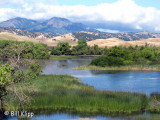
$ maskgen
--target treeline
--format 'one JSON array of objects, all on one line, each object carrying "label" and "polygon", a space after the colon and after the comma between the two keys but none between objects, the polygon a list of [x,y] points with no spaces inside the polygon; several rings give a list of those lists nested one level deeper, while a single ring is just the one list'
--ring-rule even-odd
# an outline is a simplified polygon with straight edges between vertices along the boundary
[{"label": "treeline", "polygon": [[45,44],[41,43],[36,44],[31,42],[22,42],[6,40],[0,40],[0,58],[11,58],[14,56],[21,58],[39,59],[46,59],[50,58],[50,55],[99,55],[103,54],[104,50],[104,48],[99,48],[98,45],[95,45],[91,47],[86,44],[88,43],[84,40],[80,40],[78,41],[78,45],[71,47],[68,42],[62,42],[58,43],[56,47],[49,47]]},{"label": "treeline", "polygon": [[4,40],[0,40],[0,58],[11,58],[15,57],[20,59],[21,58],[41,59],[48,59],[50,56],[50,52],[48,46],[42,43],[35,44],[31,42],[20,42],[16,41]]},{"label": "treeline", "polygon": [[91,65],[102,66],[118,66],[125,65],[142,64],[146,64],[150,65],[155,64],[159,64],[160,62],[160,48],[154,47],[150,47],[149,45],[141,46],[133,46],[127,47],[117,46],[110,48],[99,48],[98,45],[90,46],[88,46],[85,40],[79,40],[77,45],[72,47],[73,46],[70,46],[68,42],[62,42],[58,43],[56,47],[49,47],[45,44],[41,43],[36,44],[31,42],[23,42],[4,40],[0,40],[0,58],[12,58],[16,56],[18,59],[21,58],[40,59],[49,59],[51,54],[52,55],[103,55],[99,57],[98,57],[91,62]]},{"label": "treeline", "polygon": [[58,43],[58,45],[56,47],[52,48],[51,53],[53,55],[99,55],[103,54],[104,50],[104,48],[99,48],[98,45],[95,45],[91,47],[92,46],[88,46],[86,40],[79,40],[78,43],[78,45],[71,47],[68,42],[62,42]]},{"label": "treeline", "polygon": [[126,47],[116,46],[109,49],[105,49],[104,54],[103,56],[98,57],[93,60],[92,59],[91,65],[99,66],[103,67],[108,66],[117,66],[132,65],[136,64],[137,65],[149,65],[160,64],[160,48],[152,47],[146,44],[145,46],[135,46]]}]

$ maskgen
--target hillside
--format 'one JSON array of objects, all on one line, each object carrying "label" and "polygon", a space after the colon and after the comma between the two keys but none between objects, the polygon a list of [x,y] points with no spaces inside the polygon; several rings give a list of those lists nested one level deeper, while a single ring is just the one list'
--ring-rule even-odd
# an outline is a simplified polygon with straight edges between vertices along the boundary
[{"label": "hillside", "polygon": [[79,40],[75,38],[72,33],[68,33],[70,34],[66,34],[61,36],[53,37],[49,39],[45,40],[45,43],[49,46],[55,46],[60,42],[70,42],[68,43],[72,46],[77,45],[78,41]]},{"label": "hillside", "polygon": [[[97,31],[93,32],[84,31],[75,33],[71,33],[62,35],[57,33],[57,34],[52,33],[48,33],[34,32],[26,30],[21,29],[9,28],[0,28],[0,39],[9,40],[15,40],[17,39],[19,41],[26,41],[41,42],[46,44],[49,46],[56,46],[58,42],[69,42],[72,46],[77,44],[77,41],[83,39],[88,41],[88,44],[92,46],[92,45],[96,44],[100,46],[101,47],[107,46],[110,47],[117,45],[133,45],[131,44],[136,45],[134,44],[140,45],[144,45],[146,42],[153,45],[159,45],[160,33],[150,33],[146,32],[134,33],[106,33]],[[110,36],[113,34],[125,34],[127,39],[130,39],[129,41],[126,41],[126,39],[120,39],[120,35],[118,38]],[[139,34],[139,37],[132,37],[134,36],[138,36]],[[158,37],[156,38],[151,38],[153,37]],[[97,39],[94,39],[95,38]]]},{"label": "hillside", "polygon": [[1,32],[0,35],[0,40],[10,40],[21,41],[25,41],[38,43],[38,41],[36,39],[27,37],[26,36],[22,36],[11,33],[5,32]]},{"label": "hillside", "polygon": [[52,37],[60,35],[60,34],[47,33],[35,32],[30,31],[21,29],[9,28],[0,28],[0,34],[2,32],[6,32],[11,33],[22,36],[30,37],[31,38],[35,38],[41,35],[42,35],[48,38],[52,38]]},{"label": "hillside", "polygon": [[91,41],[87,42],[88,45],[93,46],[95,44],[99,46],[100,47],[104,47],[102,48],[107,47],[109,48],[115,46],[121,46],[119,45],[124,46],[133,46],[131,45],[135,46],[136,45],[141,46],[147,44],[152,45],[150,46],[155,46],[159,47],[160,45],[160,38],[154,38],[144,39],[133,41],[126,41],[116,38],[111,38],[107,39],[98,39]]},{"label": "hillside", "polygon": [[72,22],[67,19],[64,18],[54,17],[48,20],[46,20],[42,22],[37,21],[24,18],[16,17],[18,18],[16,18],[1,22],[0,25],[0,27],[6,28],[10,28],[23,29],[35,32],[49,33],[56,34],[65,34],[75,32],[86,31],[91,30],[93,31],[93,29],[91,29],[91,28],[80,23],[76,23]]},{"label": "hillside", "polygon": [[143,39],[154,38],[160,38],[160,33],[153,33],[144,31],[144,32],[133,33],[131,32],[115,33],[101,32],[87,26],[83,24],[79,23],[75,23],[64,18],[54,17],[48,20],[46,20],[42,22],[37,21],[24,18],[18,18],[11,19],[0,23],[0,32],[6,32],[15,33],[18,35],[20,35],[35,38],[38,36],[43,35],[47,38],[51,38],[57,36],[59,36],[71,33],[73,37],[71,39],[69,40],[74,39],[84,40],[91,41],[97,39],[101,39],[116,38],[121,39],[126,41],[130,41]]},{"label": "hillside", "polygon": [[72,34],[76,37],[75,38],[89,41],[97,39],[103,39],[114,38],[118,38],[126,41],[139,40],[143,38],[144,39],[152,38],[153,37],[160,38],[160,33],[155,33],[145,32],[131,33],[132,32],[126,33],[128,32],[122,33],[114,33],[102,32],[98,31],[90,32],[82,31],[80,32],[74,33]]},{"label": "hillside", "polygon": [[76,45],[78,40],[77,39],[75,40],[76,39],[71,39],[72,37],[71,35],[73,34],[69,34],[63,35],[63,38],[62,36],[54,37],[47,37],[46,34],[37,34],[33,37],[30,36],[30,37],[23,35],[25,36],[18,35],[15,33],[4,32],[0,32],[0,40],[10,40],[23,41],[27,41],[37,43],[43,43],[48,45],[49,46],[55,46],[60,42],[69,42],[69,43],[71,46]]},{"label": "hillside", "polygon": [[91,41],[90,41],[86,43],[90,46],[98,45],[99,47],[103,47],[103,48],[107,46],[108,47],[118,46],[123,44],[126,42],[123,40],[121,40],[117,38],[111,38],[107,39],[98,39]]},{"label": "hillside", "polygon": [[[77,45],[78,41],[78,40],[72,33],[63,35],[62,36],[52,37],[48,37],[44,35],[46,34],[36,34],[36,37],[31,37],[18,35],[15,33],[4,32],[0,32],[0,40],[11,40],[24,41],[28,41],[36,43],[44,43],[48,45],[49,46],[55,46],[60,42],[70,42],[68,43],[72,46]],[[89,44],[87,45],[93,46],[95,44],[99,46],[104,48],[106,46],[110,48],[110,47],[122,45],[122,46],[139,45],[137,46],[145,45],[146,43],[153,46],[160,46],[160,38],[155,38],[143,39],[132,41],[126,41],[116,38],[110,38],[106,39],[98,39],[86,42]]]}]

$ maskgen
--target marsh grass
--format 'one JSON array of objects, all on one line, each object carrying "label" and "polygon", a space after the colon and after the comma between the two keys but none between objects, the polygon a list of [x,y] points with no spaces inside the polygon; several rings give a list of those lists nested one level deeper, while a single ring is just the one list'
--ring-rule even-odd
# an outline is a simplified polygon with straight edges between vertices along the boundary
[{"label": "marsh grass", "polygon": [[90,66],[83,65],[79,67],[75,67],[71,69],[80,70],[112,70],[127,71],[160,71],[160,65],[134,65],[120,66],[110,66],[104,67],[94,66],[88,65]]},{"label": "marsh grass", "polygon": [[[31,94],[33,101],[31,105],[25,106],[25,109],[34,111],[39,110],[43,111],[47,110],[51,110],[69,112],[87,114],[98,114],[96,113],[105,114],[129,114],[133,113],[142,112],[142,110],[144,110],[147,103],[147,99],[145,95],[141,94],[123,92],[119,92],[103,91],[96,90],[92,87],[78,82],[80,80],[79,79],[66,75],[43,75],[39,77],[38,78],[38,79],[32,81],[32,84],[36,91],[33,91]],[[10,103],[12,107],[8,106],[7,110],[8,109],[13,109],[13,107],[16,107],[16,102],[14,103]]]},{"label": "marsh grass", "polygon": [[73,59],[85,57],[96,57],[100,55],[76,55],[78,56],[74,55],[76,56],[72,55],[59,55],[61,56],[55,55],[51,55],[50,59],[56,59],[54,60],[63,59]]},{"label": "marsh grass", "polygon": [[62,59],[66,59],[79,58],[79,56],[75,56],[67,55],[63,55],[59,56],[55,55],[51,55],[50,59],[56,59],[54,60]]},{"label": "marsh grass", "polygon": [[135,120],[159,120],[160,119],[160,115],[157,114],[157,115],[144,116],[138,116],[133,119]]},{"label": "marsh grass", "polygon": [[160,94],[152,94],[149,99],[148,106],[147,104],[147,109],[153,113],[160,113]]}]

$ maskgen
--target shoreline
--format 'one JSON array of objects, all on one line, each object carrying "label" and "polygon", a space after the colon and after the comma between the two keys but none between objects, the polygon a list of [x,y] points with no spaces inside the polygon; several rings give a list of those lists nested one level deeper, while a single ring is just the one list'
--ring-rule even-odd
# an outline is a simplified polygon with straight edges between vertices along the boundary
[{"label": "shoreline", "polygon": [[74,58],[87,57],[96,57],[101,55],[59,55],[61,56],[55,55],[51,55],[49,59],[58,59],[56,60],[61,59],[70,59]]},{"label": "shoreline", "polygon": [[160,66],[155,66],[157,65],[152,66],[148,66],[136,65],[125,66],[113,67],[114,66],[110,67],[109,66],[105,67],[93,66],[88,65],[90,66],[83,65],[79,67],[74,67],[71,69],[78,70],[105,70],[120,71],[160,71]]}]

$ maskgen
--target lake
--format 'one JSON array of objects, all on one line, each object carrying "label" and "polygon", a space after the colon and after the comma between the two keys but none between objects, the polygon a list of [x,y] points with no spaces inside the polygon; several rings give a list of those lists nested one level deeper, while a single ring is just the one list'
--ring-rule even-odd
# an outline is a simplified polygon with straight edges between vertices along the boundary
[{"label": "lake", "polygon": [[87,84],[92,86],[97,89],[102,90],[118,91],[133,92],[144,93],[148,96],[149,96],[153,93],[160,93],[160,72],[158,71],[144,71],[146,72],[138,71],[134,72],[126,71],[103,71],[95,70],[97,71],[87,70],[73,70],[72,67],[75,67],[83,65],[88,65],[92,59],[92,57],[88,57],[88,58],[75,59],[59,60],[51,60],[45,61],[46,67],[45,65],[43,74],[68,74],[78,78],[82,79],[81,83]]},{"label": "lake", "polygon": [[[126,71],[100,71],[80,70],[73,70],[72,67],[75,67],[83,65],[88,65],[94,57],[83,57],[81,58],[76,59],[56,60],[49,60],[41,61],[44,66],[43,69],[44,69],[43,74],[67,74],[82,79],[79,82],[90,85],[99,90],[119,91],[145,93],[148,97],[149,96],[153,93],[160,93],[160,72],[152,71],[143,72],[141,71],[134,72]],[[100,120],[127,120],[131,118],[129,118],[117,116],[118,117],[102,116],[87,116],[73,115],[65,113],[52,113],[54,114],[46,115],[47,114],[41,115],[43,114],[34,117],[30,120],[54,120],[69,119],[88,118]],[[149,113],[144,113],[139,115],[145,115],[149,116]],[[133,120],[135,116],[140,116],[138,115],[132,115],[131,117]],[[11,118],[7,120],[17,120],[17,118]]]}]

